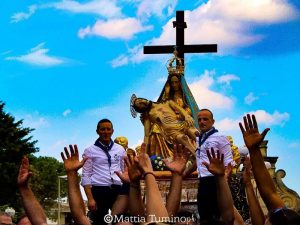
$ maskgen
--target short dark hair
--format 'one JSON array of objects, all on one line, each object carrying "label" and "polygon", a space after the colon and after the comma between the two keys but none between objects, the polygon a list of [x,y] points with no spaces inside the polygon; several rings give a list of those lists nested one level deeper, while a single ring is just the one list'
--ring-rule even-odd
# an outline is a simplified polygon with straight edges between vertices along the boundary
[{"label": "short dark hair", "polygon": [[113,125],[111,121],[109,119],[105,118],[103,119],[102,119],[98,122],[97,126],[97,130],[99,128],[101,123],[109,122],[112,126],[113,128]]},{"label": "short dark hair", "polygon": [[269,213],[269,220],[272,224],[273,225],[296,225],[300,224],[300,215],[294,211],[286,208],[282,208],[274,212]]},{"label": "short dark hair", "polygon": [[202,109],[200,109],[199,112],[204,111],[208,111],[211,115],[212,119],[214,119],[214,117],[212,111],[208,109],[204,108]]}]

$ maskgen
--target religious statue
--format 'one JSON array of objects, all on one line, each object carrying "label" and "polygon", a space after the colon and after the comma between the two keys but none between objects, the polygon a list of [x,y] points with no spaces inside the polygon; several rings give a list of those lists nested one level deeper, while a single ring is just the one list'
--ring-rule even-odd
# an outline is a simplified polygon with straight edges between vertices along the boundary
[{"label": "religious statue", "polygon": [[[172,99],[177,105],[183,108],[193,117],[194,121],[196,127],[198,127],[197,118],[197,114],[199,109],[186,82],[184,78],[184,67],[182,64],[182,59],[177,56],[177,51],[175,50],[173,54],[175,55],[168,62],[168,78],[160,95],[157,102],[161,102]],[[178,64],[175,66],[172,64],[177,61]]]},{"label": "religious statue", "polygon": [[[199,109],[186,82],[184,78],[184,67],[182,63],[182,59],[177,56],[177,52],[175,49],[174,55],[168,62],[168,78],[160,95],[156,103],[162,103],[171,100],[177,105],[181,108],[183,108],[185,112],[193,118],[194,127],[198,128],[197,118],[197,114]],[[172,145],[171,142],[166,139],[166,134],[164,134],[160,126],[156,121],[152,121],[150,125],[148,138],[149,148],[148,153],[151,157],[152,155],[159,156],[163,158],[167,158],[173,156],[172,149],[171,150]],[[182,119],[182,115],[179,111],[175,109],[174,111],[178,120]],[[176,61],[178,65],[173,65]]]},{"label": "religious statue", "polygon": [[[137,98],[134,94],[131,99],[131,108],[132,112],[137,112],[142,114],[142,122],[144,126],[145,133],[144,142],[147,144],[151,145],[151,126],[155,123],[159,130],[160,130],[160,134],[168,145],[171,146],[176,143],[186,146],[191,153],[195,155],[195,146],[196,136],[199,132],[194,125],[194,120],[188,113],[185,109],[176,104],[172,99],[161,102],[152,102],[146,99],[142,98]],[[150,155],[154,155],[150,150]]]},{"label": "religious statue", "polygon": [[241,163],[241,156],[239,152],[239,148],[233,144],[233,138],[231,136],[227,136],[228,139],[230,143],[231,147],[232,154],[233,156],[233,160],[235,161],[235,165],[232,169],[232,173],[234,174],[238,172],[239,167]]},{"label": "religious statue", "polygon": [[126,137],[120,136],[118,137],[116,137],[114,141],[115,143],[119,144],[124,147],[125,151],[128,147],[128,139]]}]

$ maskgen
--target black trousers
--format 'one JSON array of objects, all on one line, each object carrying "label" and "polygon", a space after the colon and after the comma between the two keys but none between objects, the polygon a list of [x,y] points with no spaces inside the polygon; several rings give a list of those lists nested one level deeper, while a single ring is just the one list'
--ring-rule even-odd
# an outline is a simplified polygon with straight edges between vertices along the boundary
[{"label": "black trousers", "polygon": [[93,186],[91,190],[92,192],[93,197],[95,200],[97,204],[97,211],[91,213],[91,218],[93,222],[92,224],[95,225],[105,225],[108,223],[105,223],[104,218],[105,215],[108,214],[109,209],[111,209],[119,194],[121,189],[121,185],[114,185],[110,186]]},{"label": "black trousers", "polygon": [[220,218],[220,214],[217,201],[217,194],[215,178],[214,176],[210,176],[206,177],[200,178],[200,182],[198,188],[198,193],[197,198],[199,217],[200,215],[200,221],[212,221]]}]

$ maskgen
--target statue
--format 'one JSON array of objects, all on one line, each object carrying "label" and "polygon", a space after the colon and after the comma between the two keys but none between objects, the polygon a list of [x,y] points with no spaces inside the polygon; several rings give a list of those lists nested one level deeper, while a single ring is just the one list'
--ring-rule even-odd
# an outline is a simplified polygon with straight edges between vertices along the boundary
[{"label": "statue", "polygon": [[[168,100],[172,100],[181,107],[183,108],[193,117],[195,125],[198,129],[197,114],[199,109],[186,82],[184,78],[184,67],[182,64],[182,60],[177,55],[176,49],[173,54],[175,55],[168,62],[168,78],[160,95],[157,102],[162,102]],[[179,65],[173,66],[174,61],[177,61]]]},{"label": "statue", "polygon": [[116,137],[114,141],[115,143],[119,144],[124,147],[125,151],[128,147],[128,139],[126,137],[120,136],[118,137]]},{"label": "statue", "polygon": [[[171,100],[175,102],[179,107],[184,109],[193,119],[194,127],[198,128],[197,118],[197,114],[199,109],[186,82],[184,78],[184,67],[182,64],[182,59],[178,58],[176,49],[174,55],[168,62],[168,78],[160,95],[156,103],[162,103]],[[152,121],[150,125],[148,138],[149,148],[147,153],[151,156],[155,155],[164,158],[172,157],[173,155],[171,147],[172,146],[171,142],[167,140],[165,135],[156,121]],[[182,119],[182,114],[175,109],[175,112],[178,120]],[[177,60],[177,65],[173,67],[173,65]]]},{"label": "statue", "polygon": [[160,103],[158,102],[152,102],[146,99],[142,98],[137,98],[134,94],[131,99],[131,109],[133,113],[137,112],[142,114],[142,122],[144,126],[145,133],[144,142],[147,144],[151,144],[151,125],[155,123],[160,131],[160,133],[168,145],[172,146],[173,144],[178,143],[186,146],[193,155],[195,154],[195,146],[196,136],[199,132],[194,125],[194,121],[192,117],[181,107],[176,104],[173,100],[168,100]]},{"label": "statue", "polygon": [[236,164],[235,165],[232,169],[232,173],[235,174],[238,172],[240,164],[241,164],[241,156],[239,152],[239,148],[233,144],[233,140],[232,136],[227,136],[228,139],[230,143],[231,147],[232,154],[233,156],[233,160],[234,160]]},{"label": "statue", "polygon": [[127,138],[123,136],[118,136],[120,137],[116,137],[114,141],[115,143],[119,144],[124,147],[124,148],[126,152],[126,154],[131,155],[135,155],[136,153],[136,151],[130,148],[128,148],[128,140]]}]

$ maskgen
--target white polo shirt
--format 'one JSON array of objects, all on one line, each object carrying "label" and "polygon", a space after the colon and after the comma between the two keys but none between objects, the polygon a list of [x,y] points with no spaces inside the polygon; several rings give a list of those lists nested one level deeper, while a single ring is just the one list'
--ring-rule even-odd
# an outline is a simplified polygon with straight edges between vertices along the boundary
[{"label": "white polo shirt", "polygon": [[230,143],[226,136],[221,135],[219,134],[221,133],[217,132],[209,136],[204,142],[199,149],[199,137],[197,137],[196,142],[197,140],[196,159],[197,163],[198,177],[201,178],[199,177],[213,176],[202,163],[203,162],[208,162],[209,164],[209,160],[206,151],[208,149],[210,153],[212,147],[214,148],[215,154],[218,149],[220,152],[220,154],[224,154],[224,164],[226,167],[229,163],[233,163],[233,157],[232,155]]},{"label": "white polo shirt", "polygon": [[94,145],[89,147],[84,150],[83,157],[88,157],[88,159],[85,163],[83,167],[82,174],[82,178],[81,185],[84,186],[90,185],[93,186],[109,186],[113,184],[118,185],[123,185],[120,179],[115,173],[115,171],[123,171],[123,159],[125,154],[125,150],[120,144],[114,143],[112,147],[108,152],[111,157],[111,166],[109,166],[108,158],[105,152],[100,148]]}]

